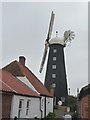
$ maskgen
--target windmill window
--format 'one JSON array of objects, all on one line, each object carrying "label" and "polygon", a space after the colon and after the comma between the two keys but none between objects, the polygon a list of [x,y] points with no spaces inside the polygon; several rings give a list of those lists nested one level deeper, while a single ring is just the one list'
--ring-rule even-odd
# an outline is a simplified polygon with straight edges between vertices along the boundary
[{"label": "windmill window", "polygon": [[53,49],[53,53],[56,53],[57,51],[57,49]]},{"label": "windmill window", "polygon": [[52,65],[52,69],[56,69],[56,65]]},{"label": "windmill window", "polygon": [[56,57],[53,57],[53,61],[56,61]]},{"label": "windmill window", "polygon": [[56,78],[56,74],[52,74],[52,78]]}]

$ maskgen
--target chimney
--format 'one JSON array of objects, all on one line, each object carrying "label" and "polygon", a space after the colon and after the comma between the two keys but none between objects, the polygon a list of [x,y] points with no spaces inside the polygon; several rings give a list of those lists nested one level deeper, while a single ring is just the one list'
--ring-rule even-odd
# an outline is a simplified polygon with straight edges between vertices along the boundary
[{"label": "chimney", "polygon": [[25,66],[25,62],[26,58],[24,56],[20,56],[19,58],[19,62],[24,66]]},{"label": "chimney", "polygon": [[50,92],[53,97],[54,95],[54,89],[52,88],[50,88]]},{"label": "chimney", "polygon": [[54,97],[55,93],[55,89],[56,85],[55,83],[52,83],[50,87],[50,92]]}]

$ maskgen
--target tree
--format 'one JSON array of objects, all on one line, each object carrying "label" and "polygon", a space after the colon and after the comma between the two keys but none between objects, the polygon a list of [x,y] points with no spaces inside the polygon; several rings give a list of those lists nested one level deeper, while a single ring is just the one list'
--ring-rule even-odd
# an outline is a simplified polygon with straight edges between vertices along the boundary
[{"label": "tree", "polygon": [[70,95],[69,95],[67,99],[68,105],[69,108],[70,106],[71,112],[75,112],[77,109],[77,97]]}]

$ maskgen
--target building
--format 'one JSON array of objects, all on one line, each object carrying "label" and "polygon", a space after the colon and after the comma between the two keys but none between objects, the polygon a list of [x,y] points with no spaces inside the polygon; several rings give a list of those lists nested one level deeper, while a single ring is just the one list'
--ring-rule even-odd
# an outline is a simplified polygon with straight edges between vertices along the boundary
[{"label": "building", "polygon": [[[40,98],[39,94],[38,94],[31,89],[29,88],[23,83],[18,80],[12,75],[9,72],[2,70],[0,72],[0,79],[3,79],[1,80],[3,81],[0,80],[0,83],[2,83],[2,89],[0,87],[0,90],[2,90],[2,114],[2,118],[14,118],[15,116],[20,117],[27,118],[25,117],[33,117],[36,112],[37,114],[40,118],[40,114],[39,110],[40,112],[39,104]],[[33,107],[33,112],[32,116],[29,113],[30,109],[32,109]],[[28,105],[28,104],[32,104],[29,106]],[[32,105],[33,103],[33,106],[31,106]],[[37,109],[36,107],[37,104]],[[26,105],[26,109],[25,107]],[[38,114],[37,112],[38,110]],[[31,103],[28,103],[29,102]]]},{"label": "building", "polygon": [[86,119],[84,118],[90,119],[90,84],[88,84],[88,85],[82,88],[80,92],[79,99],[80,97],[80,110],[81,118],[82,118]]},{"label": "building", "polygon": [[2,94],[2,118],[14,118],[16,115],[19,118],[34,118],[36,115],[39,118],[43,118],[48,115],[49,112],[53,112],[53,96],[47,89],[40,81],[25,65],[25,57],[21,56],[19,58],[19,62],[15,60],[8,65],[3,68],[2,69],[0,72],[1,73],[0,80],[1,78],[0,82],[2,85],[0,90]]},{"label": "building", "polygon": [[65,46],[64,44],[64,40],[62,40],[62,38],[55,37],[51,39],[50,38],[49,45],[49,52],[47,65],[45,79],[45,86],[49,89],[52,83],[56,84],[55,85],[55,89],[56,103],[58,104],[59,101],[63,101],[63,105],[66,105],[67,103],[68,90],[67,85],[67,81],[66,70],[65,66],[64,51]]}]

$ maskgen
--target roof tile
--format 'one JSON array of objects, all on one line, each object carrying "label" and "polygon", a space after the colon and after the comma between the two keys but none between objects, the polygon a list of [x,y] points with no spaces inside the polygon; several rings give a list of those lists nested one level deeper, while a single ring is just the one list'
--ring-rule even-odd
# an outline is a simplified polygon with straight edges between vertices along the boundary
[{"label": "roof tile", "polygon": [[34,87],[41,95],[52,96],[52,95],[48,90],[42,83],[31,71],[32,70],[30,70],[25,66],[23,66],[20,62],[16,61],[13,61],[13,62],[3,68],[4,70],[8,71],[13,75],[16,77],[17,76],[23,76],[21,77],[26,76],[29,81]]},{"label": "roof tile", "polygon": [[23,83],[19,81],[10,73],[4,70],[0,70],[0,84],[3,84],[1,85],[0,86],[3,86],[1,87],[0,88],[0,90],[11,92],[13,92],[19,94],[33,96],[39,96],[37,93],[29,88]]}]

